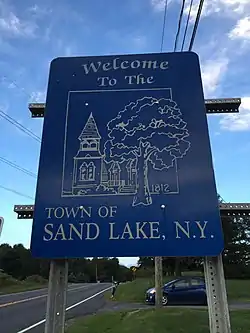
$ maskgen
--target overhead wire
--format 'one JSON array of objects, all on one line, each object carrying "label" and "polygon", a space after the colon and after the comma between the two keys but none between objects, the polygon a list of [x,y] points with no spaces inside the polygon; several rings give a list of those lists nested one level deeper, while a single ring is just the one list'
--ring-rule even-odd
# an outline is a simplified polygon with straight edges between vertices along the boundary
[{"label": "overhead wire", "polygon": [[198,26],[200,19],[203,6],[204,2],[204,0],[200,0],[198,9],[195,22],[194,24],[193,31],[191,37],[188,51],[191,51],[193,47],[194,42],[196,35]]},{"label": "overhead wire", "polygon": [[9,166],[10,166],[15,169],[24,173],[25,174],[26,174],[34,178],[37,178],[37,175],[34,173],[26,169],[11,161],[5,158],[0,156],[0,162],[2,162]]},{"label": "overhead wire", "polygon": [[181,48],[181,52],[183,51],[186,39],[187,32],[189,24],[191,12],[193,4],[193,0],[191,0],[189,8],[189,10],[186,23],[184,34]]},{"label": "overhead wire", "polygon": [[181,26],[182,21],[183,17],[184,10],[185,6],[185,0],[182,0],[182,4],[179,17],[178,24],[177,32],[176,34],[174,48],[174,52],[176,51],[178,43],[179,37]]},{"label": "overhead wire", "polygon": [[5,112],[1,109],[0,110],[0,117],[1,117],[7,121],[14,126],[18,128],[18,129],[26,134],[38,142],[41,143],[41,138],[39,137],[33,132],[21,124],[16,120],[10,116]]},{"label": "overhead wire", "polygon": [[33,99],[33,98],[32,94],[28,92],[25,88],[21,87],[16,81],[9,78],[5,75],[3,75],[2,78],[4,81],[8,82],[15,87],[21,91],[31,99]]},{"label": "overhead wire", "polygon": [[[41,143],[41,138],[38,136],[33,132],[24,126],[15,119],[8,115],[5,111],[0,108],[0,117],[7,121],[11,124],[30,137],[40,143]],[[28,170],[9,160],[2,157],[0,157],[0,161],[30,176],[34,178],[38,177],[37,176],[36,174]],[[0,188],[4,190],[12,193],[29,199],[34,200],[34,198],[21,192],[19,192],[11,188],[5,187],[7,186],[0,185]],[[14,81],[10,81],[15,87],[20,89],[30,97],[31,97],[31,95],[27,93],[24,89],[20,88]],[[8,78],[4,76],[5,80],[6,79]]]},{"label": "overhead wire", "polygon": [[0,185],[0,188],[10,192],[18,195],[29,199],[34,200],[34,197],[32,197],[23,193],[17,191],[13,189],[6,187],[2,185]]},{"label": "overhead wire", "polygon": [[164,41],[165,34],[166,20],[167,14],[168,4],[168,0],[165,0],[164,11],[163,24],[162,31],[161,46],[160,50],[161,52],[163,51]]}]

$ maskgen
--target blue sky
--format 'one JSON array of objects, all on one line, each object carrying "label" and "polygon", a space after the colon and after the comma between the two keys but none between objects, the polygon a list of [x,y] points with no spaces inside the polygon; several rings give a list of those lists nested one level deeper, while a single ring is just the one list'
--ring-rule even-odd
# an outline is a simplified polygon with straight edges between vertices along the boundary
[{"label": "blue sky", "polygon": [[[160,52],[161,37],[164,8],[164,0],[101,0],[81,1],[55,0],[53,4],[48,0],[36,0],[14,1],[0,0],[0,109],[34,132],[37,136],[41,137],[43,119],[31,119],[27,108],[28,102],[45,102],[49,65],[52,59],[59,56],[91,55]],[[204,89],[206,98],[233,97],[242,97],[242,105],[240,115],[217,115],[209,116],[209,127],[218,192],[227,202],[249,202],[250,178],[249,174],[250,152],[250,83],[248,74],[250,63],[250,0],[206,0],[193,50],[200,55]],[[13,210],[14,204],[32,204],[35,195],[36,179],[22,173],[0,162],[0,185],[25,194],[26,198],[0,188],[0,215],[6,219],[0,241],[12,244],[19,243],[29,246],[32,222],[28,220],[17,220]],[[0,156],[9,160],[35,173],[37,173],[40,144],[0,117]],[[181,0],[169,0],[164,43],[164,51],[172,51],[177,27],[177,21]],[[188,33],[189,38],[197,8],[198,1],[194,0],[194,5],[191,15],[191,24]],[[135,263],[135,259],[127,258],[122,261],[127,264]],[[187,16],[189,1],[187,1],[184,20]]]}]

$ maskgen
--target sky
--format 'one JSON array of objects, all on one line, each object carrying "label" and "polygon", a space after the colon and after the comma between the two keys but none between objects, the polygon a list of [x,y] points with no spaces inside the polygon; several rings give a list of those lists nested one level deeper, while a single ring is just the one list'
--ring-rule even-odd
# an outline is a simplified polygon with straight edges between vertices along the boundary
[{"label": "sky", "polygon": [[[0,115],[3,111],[41,138],[43,119],[31,119],[28,109],[28,102],[45,102],[50,61],[57,56],[84,56],[114,54],[127,54],[160,52],[161,45],[165,0],[53,0],[32,0],[16,1],[0,0]],[[250,0],[205,0],[201,19],[194,45],[193,51],[199,54],[205,98],[242,97],[242,102],[239,114],[227,115],[208,115],[209,129],[217,189],[226,202],[250,202],[250,176],[249,172],[250,156],[250,82],[249,78],[250,58]],[[33,204],[36,190],[36,178],[21,172],[0,161],[0,214],[5,220],[0,242],[12,244],[22,243],[29,248],[32,224],[32,220],[18,220],[13,210],[14,204]],[[40,143],[0,117],[0,159],[5,158],[36,174],[39,160]],[[168,0],[163,52],[173,51],[181,0]],[[185,48],[187,49],[197,10],[198,1],[194,0]],[[181,45],[190,2],[186,1],[182,27],[177,51]],[[136,264],[137,258],[122,258],[121,262],[127,265]],[[6,190],[13,189],[16,193]]]}]

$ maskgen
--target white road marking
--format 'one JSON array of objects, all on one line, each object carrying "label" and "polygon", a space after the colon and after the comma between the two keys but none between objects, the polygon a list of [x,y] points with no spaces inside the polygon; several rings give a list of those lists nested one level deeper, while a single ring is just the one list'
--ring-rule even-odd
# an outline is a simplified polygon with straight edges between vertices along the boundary
[{"label": "white road marking", "polygon": [[[88,301],[105,292],[111,289],[113,287],[111,286],[89,297],[66,308],[66,311],[68,311]],[[27,332],[36,327],[44,323],[45,323],[46,320],[44,319],[22,330],[17,332],[18,333],[23,333]]]},{"label": "white road marking", "polygon": [[40,288],[42,289],[37,289],[26,291],[14,293],[4,294],[5,295],[0,295],[0,298],[4,298],[5,297],[19,295],[26,294],[30,293],[37,292],[45,290],[47,290],[47,288]]},{"label": "white road marking", "polygon": [[[0,304],[0,308],[1,308],[17,304],[30,301],[41,298],[47,297],[47,293],[45,294],[36,296],[27,298],[25,299],[15,300],[2,304]],[[66,291],[70,292],[81,289],[84,289],[90,286],[86,285],[84,285],[80,287],[72,288],[71,288]]]},{"label": "white road marking", "polygon": [[[12,293],[0,295],[0,298],[4,298],[5,297],[19,295],[31,293],[42,291],[49,289],[47,288],[39,288],[41,289],[28,290],[20,292],[14,293]],[[76,284],[69,284],[69,291],[71,286],[72,287]]]}]

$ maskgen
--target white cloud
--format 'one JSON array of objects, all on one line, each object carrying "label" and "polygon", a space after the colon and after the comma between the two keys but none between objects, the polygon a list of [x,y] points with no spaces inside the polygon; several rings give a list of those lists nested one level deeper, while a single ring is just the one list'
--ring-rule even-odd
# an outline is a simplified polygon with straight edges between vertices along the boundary
[{"label": "white cloud", "polygon": [[[215,0],[210,0],[210,2],[204,2],[202,10],[201,16],[205,17],[210,15],[210,14],[219,12],[221,10],[219,6],[218,8],[218,0],[216,5],[213,1]],[[190,22],[192,22],[193,23],[195,21],[199,5],[198,3],[196,4],[197,3],[193,4],[193,5],[191,9],[190,16]],[[190,2],[186,4],[184,11],[185,14],[188,15],[190,7]]]},{"label": "white cloud", "polygon": [[52,9],[48,8],[42,7],[36,4],[34,4],[34,5],[28,8],[28,12],[32,13],[33,14],[38,16],[42,16],[47,15],[52,13]]},{"label": "white cloud", "polygon": [[43,91],[35,91],[30,94],[30,102],[33,103],[45,103],[46,96],[46,92],[45,90]]},{"label": "white cloud", "polygon": [[19,19],[13,12],[9,12],[8,14],[0,17],[0,30],[9,34],[13,36],[34,37],[37,26],[34,23],[27,21]]},{"label": "white cloud", "polygon": [[212,94],[216,91],[219,86],[220,82],[227,70],[229,61],[227,57],[222,57],[213,60],[209,60],[205,61],[201,67],[202,77],[203,86],[204,92],[206,98],[211,97],[212,97]]},{"label": "white cloud", "polygon": [[18,15],[15,8],[9,2],[0,0],[0,29],[2,37],[6,35],[9,37],[34,37],[37,26],[34,21],[32,21],[29,16],[29,19],[25,19],[25,18]]},{"label": "white cloud", "polygon": [[[240,15],[244,13],[247,9],[249,7],[250,9],[250,4],[249,0],[210,0],[204,2],[202,10],[202,16],[205,17],[219,13],[223,16],[226,16],[235,17],[235,13]],[[190,16],[191,23],[195,20],[197,12],[199,5],[198,1],[197,3],[193,4]],[[188,14],[190,5],[190,1],[186,3],[185,10],[185,14]]]},{"label": "white cloud", "polygon": [[235,13],[243,14],[249,5],[250,5],[249,0],[220,0],[219,2],[230,10],[231,10]]},{"label": "white cloud", "polygon": [[238,20],[234,28],[230,31],[229,35],[228,35],[230,39],[250,39],[250,16],[248,16]]},{"label": "white cloud", "polygon": [[[166,0],[151,0],[151,4],[154,10],[158,11],[162,11],[166,8],[165,7]],[[170,4],[170,1],[169,2]]]},{"label": "white cloud", "polygon": [[250,97],[244,97],[240,100],[242,101],[239,114],[235,114],[223,115],[219,122],[221,129],[231,131],[245,131],[250,130]]}]

